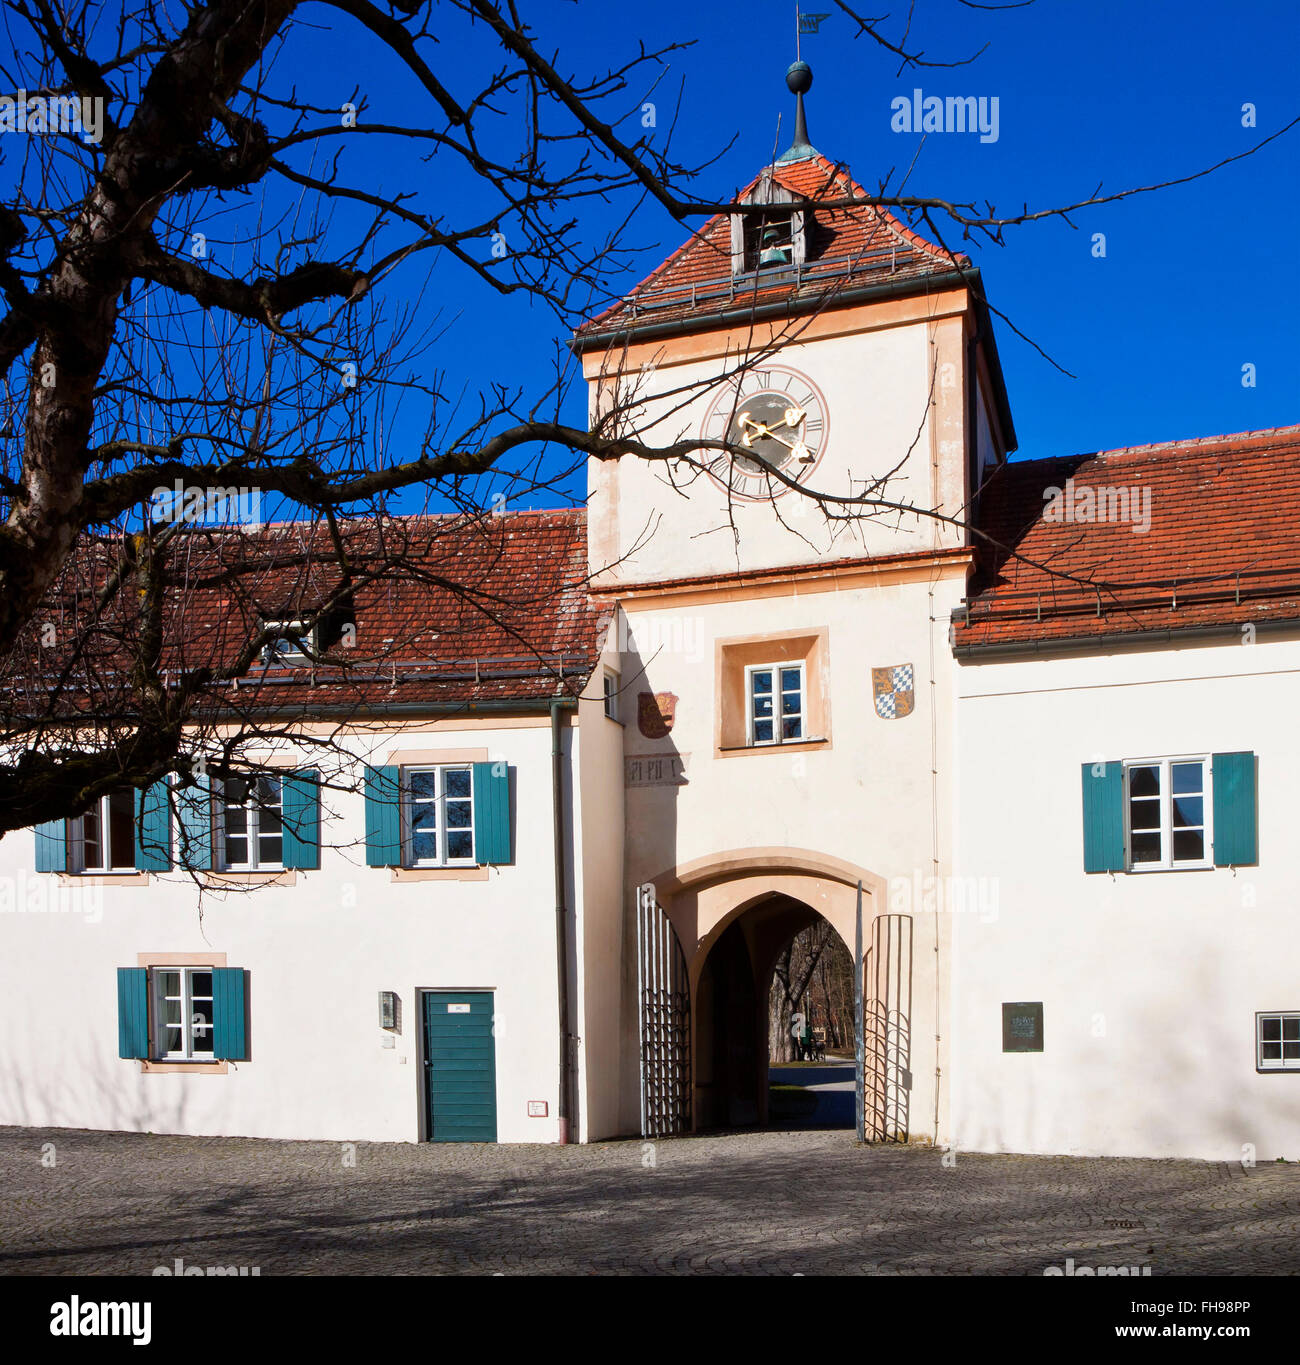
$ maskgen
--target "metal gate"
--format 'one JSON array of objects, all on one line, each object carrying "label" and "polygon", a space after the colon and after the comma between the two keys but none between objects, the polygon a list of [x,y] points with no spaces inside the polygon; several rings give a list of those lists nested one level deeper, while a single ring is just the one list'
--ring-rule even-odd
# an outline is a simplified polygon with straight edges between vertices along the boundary
[{"label": "metal gate", "polygon": [[673,926],[657,899],[654,885],[649,883],[637,888],[638,1004],[639,1011],[641,1132],[644,1137],[663,1137],[688,1132],[691,1126],[690,990],[685,958]]},{"label": "metal gate", "polygon": [[910,1029],[912,966],[912,917],[892,914],[877,916],[872,923],[872,945],[864,957],[863,1062],[865,1138],[872,1141],[908,1141],[910,1098],[912,1078],[910,1066]]}]

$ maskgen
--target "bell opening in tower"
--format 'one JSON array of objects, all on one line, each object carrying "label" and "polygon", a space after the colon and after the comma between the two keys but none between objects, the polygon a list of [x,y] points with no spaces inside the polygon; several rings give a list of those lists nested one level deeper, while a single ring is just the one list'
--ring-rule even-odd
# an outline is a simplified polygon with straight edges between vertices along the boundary
[{"label": "bell opening in tower", "polygon": [[772,269],[785,269],[791,265],[794,253],[793,248],[794,224],[792,211],[786,210],[749,218],[745,225],[744,271],[749,272]]}]

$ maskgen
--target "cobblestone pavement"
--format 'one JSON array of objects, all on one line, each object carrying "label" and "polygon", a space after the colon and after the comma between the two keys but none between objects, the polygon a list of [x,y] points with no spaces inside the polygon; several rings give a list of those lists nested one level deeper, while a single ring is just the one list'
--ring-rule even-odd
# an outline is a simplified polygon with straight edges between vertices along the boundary
[{"label": "cobblestone pavement", "polygon": [[[578,1147],[356,1144],[354,1166],[343,1143],[271,1141],[0,1128],[0,1274],[77,1273],[149,1274],[155,1266],[258,1267],[260,1274],[517,1273],[988,1273],[1041,1275],[1048,1266],[1147,1266],[1153,1274],[1294,1273],[1300,1265],[1300,1168],[1171,1161],[960,1155],[950,1167],[927,1148],[858,1148],[845,1132],[772,1132]],[[45,1143],[53,1143],[54,1166],[41,1164]]]}]

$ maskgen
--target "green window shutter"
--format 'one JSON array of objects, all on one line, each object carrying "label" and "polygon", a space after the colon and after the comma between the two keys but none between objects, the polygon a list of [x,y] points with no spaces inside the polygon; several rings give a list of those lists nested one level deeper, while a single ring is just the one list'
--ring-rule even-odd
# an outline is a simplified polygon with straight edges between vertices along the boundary
[{"label": "green window shutter", "polygon": [[136,791],[135,865],[138,871],[169,871],[171,867],[170,817],[167,780],[163,779],[143,791]]},{"label": "green window shutter", "polygon": [[473,763],[474,828],[475,859],[478,864],[511,864],[513,860],[509,789],[509,767],[502,762]]},{"label": "green window shutter", "polygon": [[285,868],[302,869],[317,869],[320,865],[319,830],[320,822],[320,803],[318,773],[314,770],[305,770],[285,775],[282,780],[283,860]]},{"label": "green window shutter", "polygon": [[365,767],[365,803],[366,861],[369,866],[399,866],[401,862],[400,771],[398,766]]},{"label": "green window shutter", "polygon": [[1257,841],[1257,758],[1253,752],[1216,753],[1212,757],[1213,817],[1214,821],[1213,840],[1214,862],[1216,866],[1240,866],[1258,864]]},{"label": "green window shutter", "polygon": [[131,1059],[147,1059],[149,1055],[147,993],[147,970],[143,968],[117,968],[119,1040],[119,1057]]},{"label": "green window shutter", "polygon": [[40,872],[62,872],[67,870],[67,827],[65,819],[58,819],[41,823],[34,827],[35,843],[35,871]]},{"label": "green window shutter", "polygon": [[1087,873],[1125,870],[1123,765],[1119,762],[1107,762],[1103,764],[1082,764],[1084,865]]},{"label": "green window shutter", "polygon": [[205,775],[196,778],[194,785],[177,789],[178,829],[177,863],[181,868],[189,870],[210,870],[213,865],[213,844],[211,786],[210,779]]},{"label": "green window shutter", "polygon": [[214,1058],[220,1060],[245,1060],[247,1055],[245,1017],[245,971],[237,968],[214,968],[213,973],[213,1044]]}]

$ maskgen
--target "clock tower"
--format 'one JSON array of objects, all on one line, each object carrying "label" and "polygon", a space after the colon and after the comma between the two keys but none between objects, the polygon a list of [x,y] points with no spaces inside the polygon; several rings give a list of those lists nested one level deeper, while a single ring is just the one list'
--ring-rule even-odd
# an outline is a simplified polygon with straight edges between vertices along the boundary
[{"label": "clock tower", "polygon": [[843,163],[827,159],[810,144],[803,104],[813,76],[801,61],[786,74],[797,101],[795,141],[736,196],[737,212],[717,215],[626,296],[581,328],[573,340],[590,387],[590,424],[637,437],[651,449],[699,439],[705,444],[680,461],[591,461],[589,484],[590,568],[602,585],[750,571],[831,557],[876,556],[966,543],[959,523],[984,476],[1016,443],[981,277],[968,258],[924,239],[884,207],[874,205]]},{"label": "clock tower", "polygon": [[823,919],[853,947],[860,887],[874,1074],[869,1097],[877,1136],[946,1138],[947,995],[951,919],[918,902],[950,874],[954,669],[946,622],[963,595],[974,552],[963,522],[984,477],[1016,444],[980,277],[968,259],[920,237],[811,144],[803,104],[813,73],[799,62],[786,75],[797,102],[794,142],[653,273],[574,336],[588,384],[591,429],[676,453],[673,459],[590,460],[587,520],[590,591],[613,609],[596,690],[615,726],[598,741],[622,752],[619,834],[591,849],[584,885],[623,874],[607,915],[584,916],[585,961],[624,964],[616,983],[604,964],[583,983],[590,1001],[620,996],[620,1030],[591,1030],[583,1045],[596,1132],[657,1132],[765,1121],[772,967],[792,935]]}]

